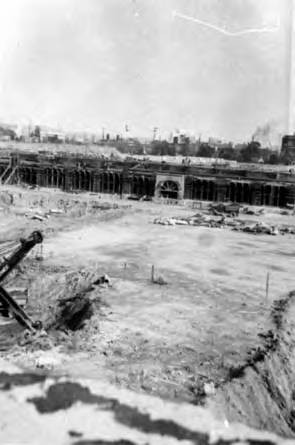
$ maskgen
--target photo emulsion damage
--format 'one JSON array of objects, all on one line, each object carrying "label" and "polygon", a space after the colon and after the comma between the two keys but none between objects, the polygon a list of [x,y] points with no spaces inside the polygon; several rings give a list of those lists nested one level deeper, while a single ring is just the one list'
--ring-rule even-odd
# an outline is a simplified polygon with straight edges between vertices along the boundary
[{"label": "photo emulsion damage", "polygon": [[1,0],[0,9],[0,443],[4,445],[159,445],[164,444],[231,445],[235,444],[270,445],[295,443],[295,277],[295,0]]}]

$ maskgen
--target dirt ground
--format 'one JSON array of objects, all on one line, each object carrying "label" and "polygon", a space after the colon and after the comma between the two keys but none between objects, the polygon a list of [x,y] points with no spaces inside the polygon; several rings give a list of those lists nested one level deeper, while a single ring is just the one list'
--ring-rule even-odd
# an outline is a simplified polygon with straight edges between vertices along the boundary
[{"label": "dirt ground", "polygon": [[[110,197],[86,194],[75,195],[45,190],[30,190],[10,187],[0,191],[0,244],[27,235],[33,230],[41,230],[45,238],[42,249],[36,247],[6,285],[28,286],[29,290],[28,311],[34,319],[42,319],[50,313],[58,297],[72,295],[75,291],[88,285],[93,279],[107,273],[111,279],[112,287],[100,287],[94,290],[94,298],[97,302],[97,312],[82,331],[55,337],[53,349],[15,345],[21,330],[14,321],[0,323],[0,342],[1,356],[30,369],[50,368],[53,373],[104,379],[121,386],[169,398],[197,402],[198,391],[207,382],[222,383],[230,364],[243,360],[249,348],[259,344],[257,334],[268,329],[270,306],[273,300],[294,288],[293,272],[295,264],[294,235],[276,236],[247,234],[224,229],[188,226],[162,226],[153,224],[153,219],[160,216],[191,215],[197,211],[187,207],[125,201]],[[278,209],[267,208],[265,216],[246,217],[268,222],[294,223],[294,216],[281,216]],[[151,282],[151,265],[155,265],[155,276],[161,275],[169,284],[162,286]],[[110,210],[93,209],[93,204],[107,201],[119,207]],[[37,213],[42,214],[51,209],[60,209],[62,213],[55,212],[42,221],[30,218]],[[266,274],[270,272],[269,294],[266,299]]]}]

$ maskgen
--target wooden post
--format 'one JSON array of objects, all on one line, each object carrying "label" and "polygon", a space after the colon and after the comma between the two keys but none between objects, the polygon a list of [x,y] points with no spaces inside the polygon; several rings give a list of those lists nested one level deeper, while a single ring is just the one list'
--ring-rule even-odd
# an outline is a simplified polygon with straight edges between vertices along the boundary
[{"label": "wooden post", "polygon": [[268,301],[269,287],[269,282],[270,274],[271,273],[267,272],[266,279],[266,302]]},{"label": "wooden post", "polygon": [[151,272],[151,282],[154,283],[154,265],[152,265]]}]

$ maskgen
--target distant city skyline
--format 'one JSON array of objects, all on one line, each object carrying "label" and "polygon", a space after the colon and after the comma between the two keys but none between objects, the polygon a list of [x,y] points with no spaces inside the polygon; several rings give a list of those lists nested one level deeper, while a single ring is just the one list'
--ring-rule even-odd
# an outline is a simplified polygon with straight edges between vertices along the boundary
[{"label": "distant city skyline", "polygon": [[127,124],[135,137],[151,137],[155,126],[164,139],[175,129],[183,129],[206,138],[212,136],[236,142],[249,140],[258,128],[268,128],[273,139],[288,130],[290,95],[290,22],[291,0],[83,0],[3,0],[0,5],[0,120],[22,124],[32,123],[62,128],[68,131],[86,131],[98,133],[104,128],[112,134],[123,133]]}]

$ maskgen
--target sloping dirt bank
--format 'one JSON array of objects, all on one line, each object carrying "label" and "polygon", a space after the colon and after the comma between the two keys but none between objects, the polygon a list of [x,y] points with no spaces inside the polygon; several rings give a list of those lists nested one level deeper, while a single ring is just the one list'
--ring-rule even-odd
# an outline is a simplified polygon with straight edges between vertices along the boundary
[{"label": "sloping dirt bank", "polygon": [[284,298],[274,302],[271,314],[273,326],[271,330],[262,335],[264,339],[264,347],[249,351],[249,357],[244,363],[236,364],[228,368],[228,381],[218,389],[216,394],[207,404],[218,416],[224,420],[241,422],[250,426],[275,432],[288,437],[295,437],[295,300],[295,292],[293,291]]}]

